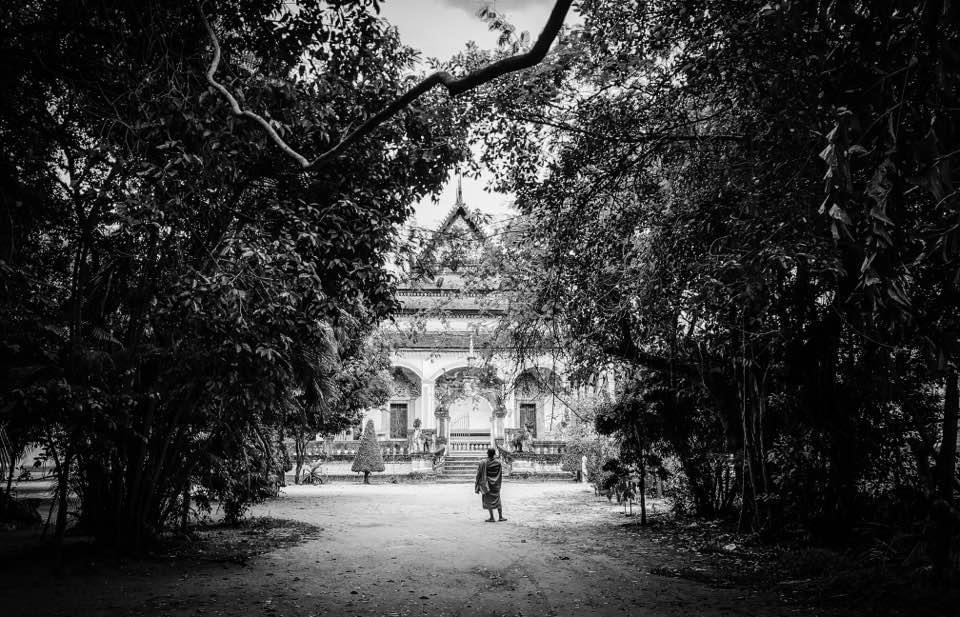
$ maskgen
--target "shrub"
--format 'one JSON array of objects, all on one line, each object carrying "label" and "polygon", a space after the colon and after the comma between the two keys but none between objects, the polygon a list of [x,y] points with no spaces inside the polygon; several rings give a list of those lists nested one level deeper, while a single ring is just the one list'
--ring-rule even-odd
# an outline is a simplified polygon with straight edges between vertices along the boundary
[{"label": "shrub", "polygon": [[355,472],[364,472],[364,483],[369,485],[369,474],[372,472],[380,472],[384,471],[385,467],[380,448],[376,439],[375,427],[372,420],[368,420],[364,430],[359,448],[351,469]]}]

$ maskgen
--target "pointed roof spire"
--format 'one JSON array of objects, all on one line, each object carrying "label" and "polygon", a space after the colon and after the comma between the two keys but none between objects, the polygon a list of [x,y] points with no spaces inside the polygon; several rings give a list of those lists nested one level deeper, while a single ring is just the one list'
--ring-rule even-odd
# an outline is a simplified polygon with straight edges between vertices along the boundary
[{"label": "pointed roof spire", "polygon": [[462,176],[458,174],[458,181],[455,206],[461,206],[465,205],[463,201],[462,188]]}]

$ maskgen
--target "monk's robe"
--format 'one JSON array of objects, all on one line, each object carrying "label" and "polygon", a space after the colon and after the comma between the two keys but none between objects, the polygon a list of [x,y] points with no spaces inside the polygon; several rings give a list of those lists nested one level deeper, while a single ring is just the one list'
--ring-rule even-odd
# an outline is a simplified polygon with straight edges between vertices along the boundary
[{"label": "monk's robe", "polygon": [[497,509],[501,507],[500,496],[500,492],[502,480],[502,467],[500,462],[494,459],[487,459],[479,464],[476,480],[476,488],[482,493],[482,503],[484,509]]}]

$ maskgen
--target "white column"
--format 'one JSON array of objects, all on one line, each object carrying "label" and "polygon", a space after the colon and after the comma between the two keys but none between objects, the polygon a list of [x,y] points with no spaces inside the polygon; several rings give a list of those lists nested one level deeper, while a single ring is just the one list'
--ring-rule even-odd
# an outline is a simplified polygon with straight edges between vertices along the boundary
[{"label": "white column", "polygon": [[435,382],[431,381],[423,381],[421,385],[421,401],[422,415],[421,417],[423,428],[437,428],[437,424],[435,416],[435,409],[436,405],[435,396]]},{"label": "white column", "polygon": [[379,423],[374,423],[378,433],[383,434],[385,438],[389,438],[390,430],[390,415],[389,408],[390,402],[388,401],[380,410],[379,419]]}]

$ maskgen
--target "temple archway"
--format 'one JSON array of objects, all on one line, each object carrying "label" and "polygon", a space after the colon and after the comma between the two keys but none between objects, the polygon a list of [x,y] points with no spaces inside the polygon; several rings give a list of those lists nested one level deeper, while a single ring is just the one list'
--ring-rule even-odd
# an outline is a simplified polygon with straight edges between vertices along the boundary
[{"label": "temple archway", "polygon": [[478,450],[481,446],[485,448],[492,442],[496,432],[494,417],[498,408],[502,410],[504,391],[501,381],[490,367],[479,367],[467,366],[445,371],[436,381],[436,393],[438,405],[438,414],[442,414],[446,421],[447,430],[445,435],[449,440],[451,450]]},{"label": "temple archway", "polygon": [[493,406],[483,397],[475,394],[471,396],[458,399],[451,404],[449,409],[451,428],[451,439],[466,439],[473,440],[477,438],[489,441],[492,429],[491,420],[493,413]]}]

